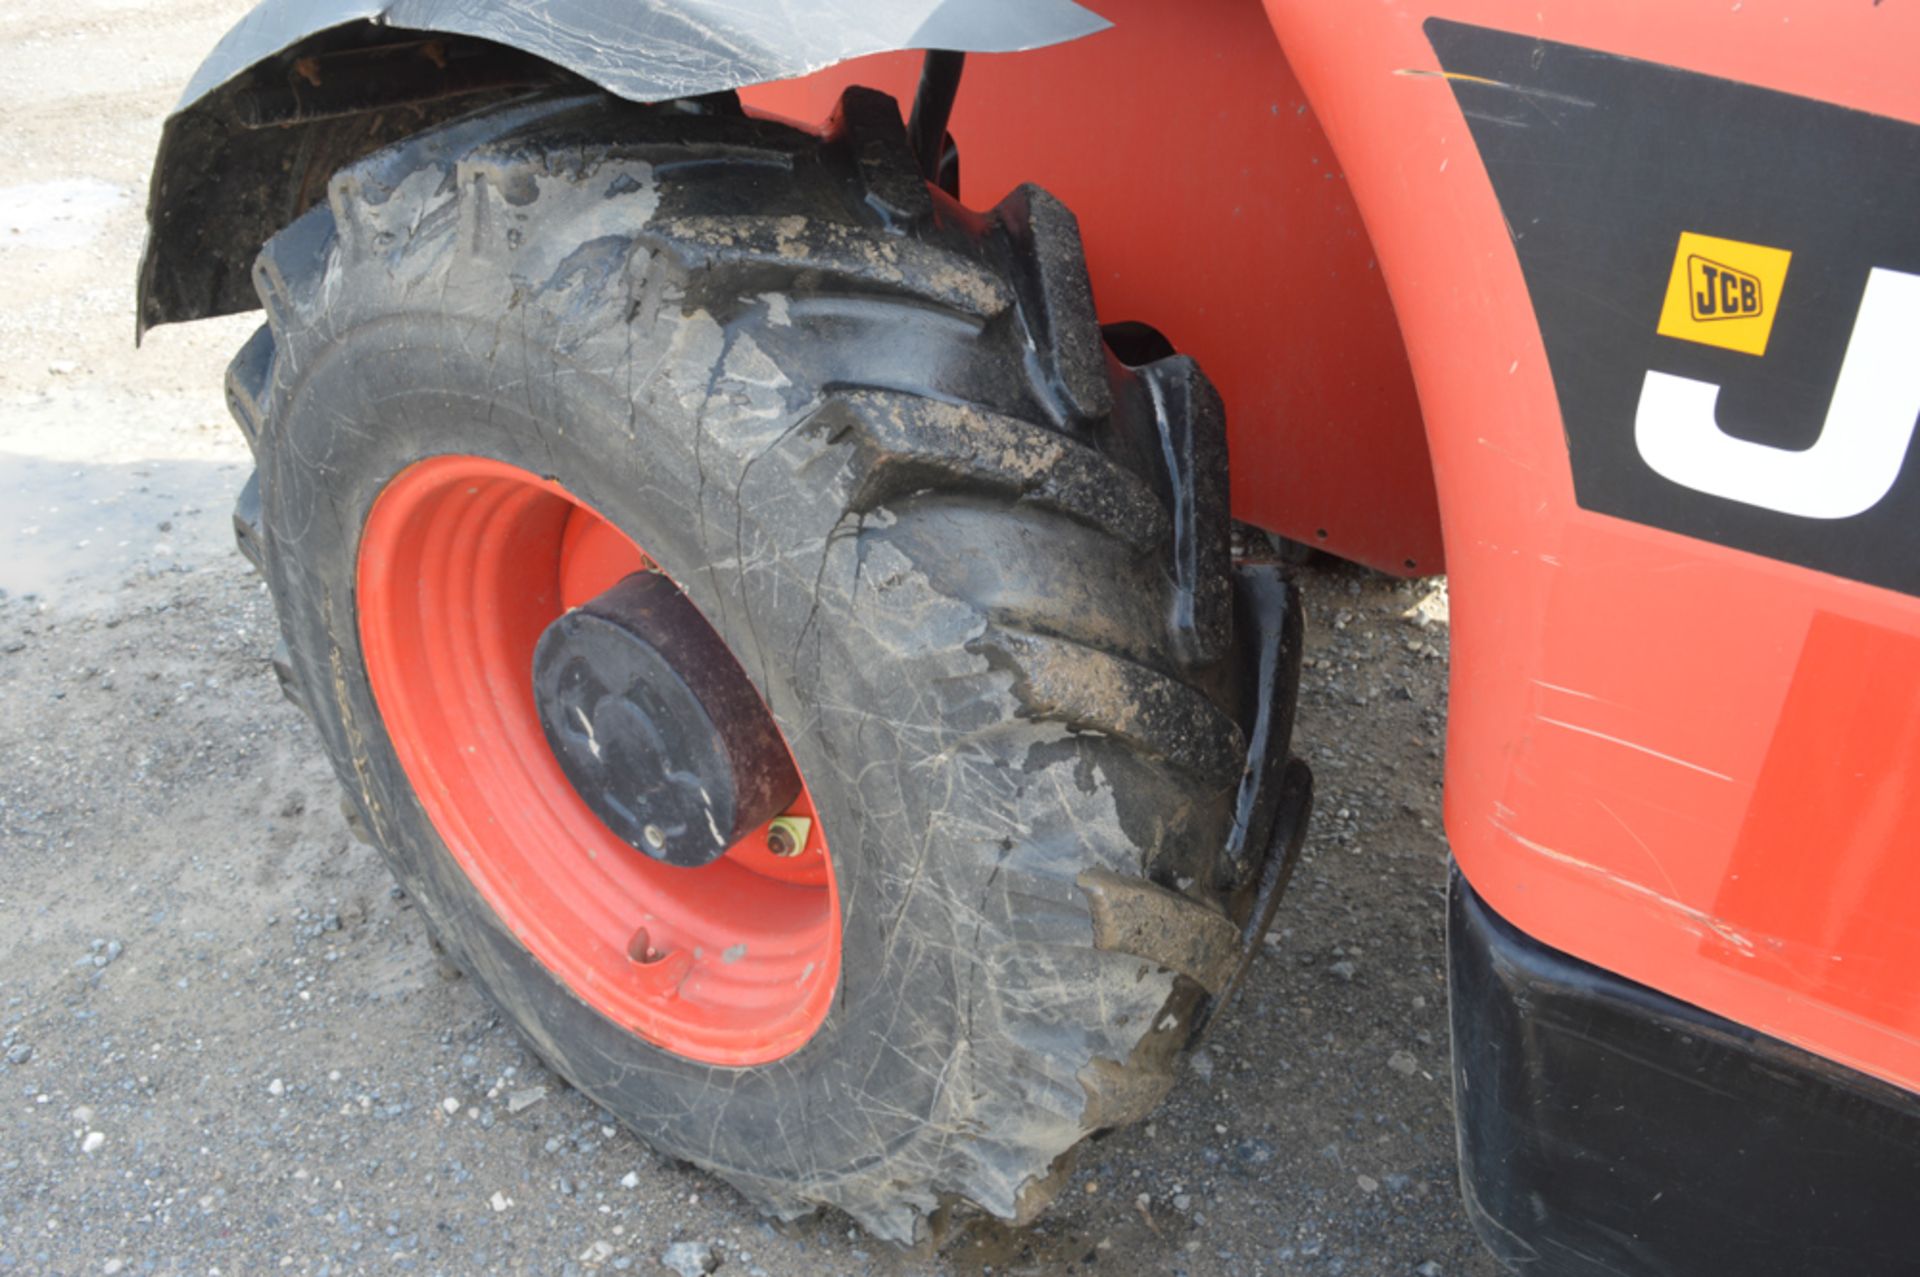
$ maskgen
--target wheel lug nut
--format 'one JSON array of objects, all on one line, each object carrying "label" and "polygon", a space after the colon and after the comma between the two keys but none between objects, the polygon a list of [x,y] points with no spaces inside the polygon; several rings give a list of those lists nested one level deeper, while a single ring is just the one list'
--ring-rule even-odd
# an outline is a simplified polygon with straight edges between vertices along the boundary
[{"label": "wheel lug nut", "polygon": [[657,825],[649,824],[643,829],[643,837],[648,845],[656,852],[664,849],[666,842],[666,834]]},{"label": "wheel lug nut", "polygon": [[786,858],[799,855],[804,848],[810,831],[811,821],[805,818],[781,816],[770,822],[766,838],[766,845],[769,852],[778,857]]}]

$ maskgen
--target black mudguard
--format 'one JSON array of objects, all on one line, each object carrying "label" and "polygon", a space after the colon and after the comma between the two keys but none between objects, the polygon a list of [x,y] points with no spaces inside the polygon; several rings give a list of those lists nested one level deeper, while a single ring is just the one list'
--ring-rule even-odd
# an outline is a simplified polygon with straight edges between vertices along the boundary
[{"label": "black mudguard", "polygon": [[332,172],[382,145],[479,105],[553,82],[587,82],[635,103],[690,98],[808,73],[850,58],[899,49],[938,48],[974,52],[1009,52],[1063,42],[1104,28],[1106,22],[1069,0],[554,0],[533,7],[511,0],[264,0],[225,37],[199,69],[164,129],[151,186],[148,245],[139,280],[139,328],[254,308],[251,261],[266,238],[318,201]]},{"label": "black mudguard", "polygon": [[1457,871],[1451,879],[1448,941],[1455,1100],[1463,1191],[1469,1217],[1487,1245],[1516,1272],[1536,1277],[1909,1277],[1920,1270],[1920,1098],[1549,948],[1495,915]]}]

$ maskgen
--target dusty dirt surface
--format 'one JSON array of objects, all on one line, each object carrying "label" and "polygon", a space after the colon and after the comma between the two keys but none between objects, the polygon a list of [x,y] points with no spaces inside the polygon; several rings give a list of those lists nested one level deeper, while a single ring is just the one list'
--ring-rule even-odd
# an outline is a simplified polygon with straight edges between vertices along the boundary
[{"label": "dusty dirt surface", "polygon": [[1454,1183],[1442,977],[1445,850],[1439,827],[1447,599],[1437,582],[1395,583],[1335,565],[1305,572],[1312,639],[1299,741],[1320,778],[1320,814],[1295,886],[1236,1010],[1151,1122],[1087,1148],[1060,1203],[1031,1230],[969,1226],[940,1255],[913,1257],[872,1242],[832,1214],[784,1227],[763,1222],[722,1184],[653,1154],[544,1069],[469,983],[441,970],[418,918],[371,851],[350,839],[314,735],[279,695],[268,663],[275,627],[265,592],[232,547],[227,515],[247,462],[221,401],[221,375],[250,318],[162,330],[132,350],[132,292],[149,163],[160,120],[199,58],[246,5],[230,0],[77,0],[0,10],[0,638],[0,1273],[665,1272],[664,1261],[731,1274],[1114,1272],[1492,1275],[1463,1219]]}]

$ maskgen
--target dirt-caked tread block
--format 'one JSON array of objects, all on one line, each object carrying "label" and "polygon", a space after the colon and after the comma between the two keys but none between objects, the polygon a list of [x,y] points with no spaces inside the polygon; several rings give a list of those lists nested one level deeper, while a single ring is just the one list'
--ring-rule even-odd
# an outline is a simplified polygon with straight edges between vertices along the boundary
[{"label": "dirt-caked tread block", "polygon": [[1109,1130],[1144,1120],[1171,1090],[1176,1079],[1172,1064],[1188,1034],[1177,1018],[1169,1014],[1167,1027],[1159,1032],[1171,1041],[1159,1068],[1137,1059],[1125,1065],[1105,1060],[1094,1060],[1082,1071],[1080,1079],[1087,1098],[1087,1108],[1083,1119],[1095,1130]]},{"label": "dirt-caked tread block", "polygon": [[1135,955],[1187,976],[1215,995],[1224,992],[1242,953],[1240,927],[1224,913],[1152,882],[1102,869],[1087,869],[1077,879],[1092,905],[1095,944],[1103,949]]},{"label": "dirt-caked tread block", "polygon": [[974,648],[1000,656],[1016,674],[1014,692],[1027,716],[1124,741],[1133,748],[1186,769],[1208,788],[1232,785],[1242,773],[1246,748],[1238,724],[1202,692],[1133,661],[1071,642],[996,626],[973,643]]},{"label": "dirt-caked tread block", "polygon": [[853,164],[863,204],[897,234],[930,221],[934,215],[933,197],[927,183],[920,178],[898,104],[890,94],[855,85],[844,92],[827,127],[827,135]]},{"label": "dirt-caked tread block", "polygon": [[1014,274],[1026,318],[1046,379],[1071,421],[1090,422],[1104,418],[1112,409],[1112,394],[1077,220],[1067,207],[1042,188],[1028,184],[1014,189],[993,210],[993,217],[1005,228],[1017,262]]},{"label": "dirt-caked tread block", "polygon": [[368,829],[364,819],[350,798],[343,792],[339,797],[339,811],[351,837],[363,845],[376,846],[376,841]]},{"label": "dirt-caked tread block", "polygon": [[237,548],[258,573],[265,574],[265,547],[262,523],[260,486],[258,470],[251,471],[237,498],[232,518]]},{"label": "dirt-caked tread block", "polygon": [[1121,536],[1144,553],[1165,545],[1170,534],[1168,517],[1149,485],[1092,448],[1060,432],[974,406],[885,391],[852,391],[836,397],[820,420],[824,429],[847,432],[861,452],[849,508],[865,513],[923,491],[977,492],[1044,507]]},{"label": "dirt-caked tread block", "polygon": [[311,714],[300,685],[299,676],[295,669],[291,649],[284,637],[275,644],[270,663],[283,697],[290,703],[304,712]]},{"label": "dirt-caked tread block", "polygon": [[264,420],[265,398],[273,365],[274,343],[271,328],[263,324],[242,347],[228,367],[225,384],[226,400],[231,414],[251,449],[256,449]]},{"label": "dirt-caked tread block", "polygon": [[[268,241],[256,259],[253,274],[256,290],[268,317],[268,327],[276,333],[285,332],[297,322],[304,302],[308,310],[318,309],[317,299],[311,296],[323,286],[325,261],[334,244],[334,219],[325,203],[314,207]],[[275,338],[276,364],[280,362]]]},{"label": "dirt-caked tread block", "polygon": [[1151,389],[1168,469],[1174,533],[1170,567],[1177,585],[1168,622],[1176,648],[1191,667],[1201,668],[1224,656],[1232,629],[1231,523],[1228,514],[1228,466],[1224,409],[1215,389],[1189,357],[1174,354],[1133,370]]},{"label": "dirt-caked tread block", "polygon": [[[237,414],[257,430],[260,559],[280,614],[282,687],[307,710],[361,821],[446,949],[560,1074],[666,1153],[707,1168],[783,1218],[832,1205],[883,1238],[907,1242],[954,1202],[1025,1221],[1060,1187],[1080,1139],[1147,1113],[1171,1082],[1188,1018],[1217,983],[1231,902],[1212,893],[1246,751],[1229,680],[1192,678],[1173,631],[1179,518],[1157,444],[1106,448],[1116,396],[1146,397],[1137,373],[1104,355],[1073,215],[1034,187],[985,215],[963,214],[915,176],[897,106],[853,90],[825,139],[768,120],[644,108],[583,94],[517,101],[423,133],[340,171],[326,201],[269,242],[254,272],[271,331],[236,359]],[[786,733],[828,829],[844,901],[841,991],[811,1042],[770,1066],[725,1069],[663,1052],[571,993],[491,913],[413,794],[366,674],[354,590],[357,541],[377,493],[412,460],[449,451],[483,454],[553,478],[647,546],[732,648]]]},{"label": "dirt-caked tread block", "polygon": [[687,269],[702,272],[704,294],[738,296],[769,292],[791,280],[796,262],[804,261],[822,290],[890,297],[981,321],[1007,312],[1015,298],[1006,283],[981,266],[930,242],[909,237],[876,236],[871,226],[834,221],[798,212],[786,216],[747,221],[727,215],[701,214],[653,221],[650,236],[662,251],[677,254]]}]

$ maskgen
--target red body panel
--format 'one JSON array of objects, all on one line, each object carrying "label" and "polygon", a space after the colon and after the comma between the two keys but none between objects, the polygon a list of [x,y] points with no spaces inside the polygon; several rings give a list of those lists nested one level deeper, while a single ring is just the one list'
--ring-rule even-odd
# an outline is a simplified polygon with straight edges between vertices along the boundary
[{"label": "red body panel", "polygon": [[[951,128],[961,149],[963,197],[973,207],[986,207],[1021,182],[1039,182],[1079,215],[1101,316],[1151,322],[1208,371],[1228,406],[1236,517],[1396,574],[1439,572],[1443,566],[1433,483],[1413,385],[1386,290],[1346,182],[1258,4],[1250,0],[1179,5],[1157,0],[1092,0],[1115,28],[1077,42],[1017,55],[970,58]],[[844,85],[866,83],[911,101],[919,56],[899,53],[849,62],[808,78],[748,89],[742,97],[756,109],[810,123],[824,121]]]},{"label": "red body panel", "polygon": [[[1906,5],[1838,5],[1819,0],[1640,0],[1602,5],[1511,0],[1340,5],[1308,0],[1266,2],[1340,153],[1379,251],[1400,317],[1428,423],[1451,567],[1454,631],[1447,820],[1454,851],[1472,884],[1508,919],[1550,945],[1912,1089],[1920,1077],[1920,599],[1590,512],[1576,506],[1559,403],[1526,284],[1483,161],[1421,25],[1432,14],[1740,81],[1920,123],[1920,84],[1910,60],[1920,41],[1920,11]],[[1754,198],[1809,198],[1810,193],[1769,191],[1765,172],[1753,173]]]}]

